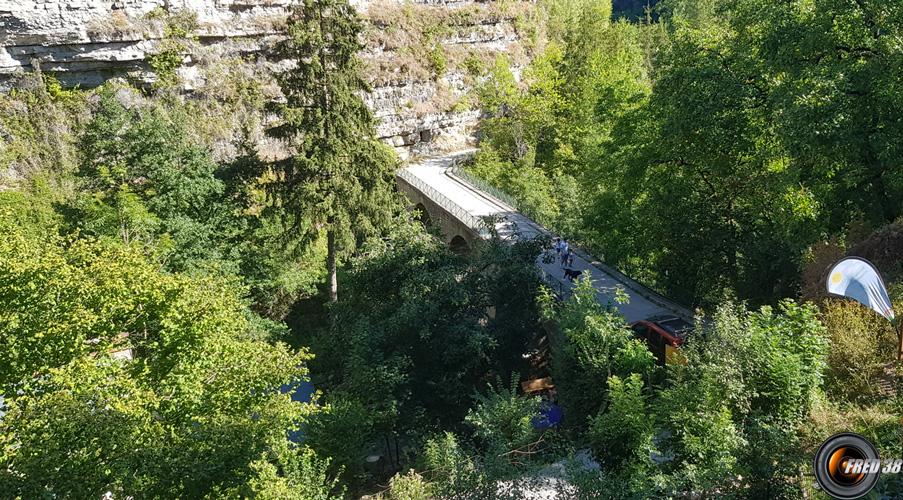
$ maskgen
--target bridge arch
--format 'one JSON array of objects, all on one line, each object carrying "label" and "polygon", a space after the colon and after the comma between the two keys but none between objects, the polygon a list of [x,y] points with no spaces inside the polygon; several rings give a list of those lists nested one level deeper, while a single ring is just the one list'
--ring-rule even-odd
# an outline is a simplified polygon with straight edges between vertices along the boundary
[{"label": "bridge arch", "polygon": [[422,185],[422,181],[412,176],[404,175],[403,171],[396,177],[399,190],[406,195],[410,202],[408,208],[411,212],[411,216],[433,232],[454,251],[458,253],[466,253],[471,251],[473,247],[473,242],[479,239],[480,235],[446,207],[428,196],[424,191],[429,191],[428,186]]},{"label": "bridge arch", "polygon": [[422,203],[417,203],[414,208],[415,214],[415,218],[425,227],[430,227],[434,224],[431,216],[425,205]]},{"label": "bridge arch", "polygon": [[471,249],[470,243],[467,240],[467,239],[460,235],[456,235],[450,240],[449,245],[450,249],[455,253],[459,255],[465,255],[469,253]]}]

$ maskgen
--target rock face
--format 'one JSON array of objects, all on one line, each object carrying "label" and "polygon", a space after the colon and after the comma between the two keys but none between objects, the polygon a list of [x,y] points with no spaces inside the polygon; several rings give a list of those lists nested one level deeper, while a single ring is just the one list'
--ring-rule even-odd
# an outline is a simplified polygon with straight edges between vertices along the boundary
[{"label": "rock face", "polygon": [[[53,73],[64,85],[91,88],[113,77],[123,77],[139,85],[148,85],[157,79],[155,56],[173,48],[166,43],[176,36],[186,41],[176,55],[181,61],[175,69],[179,83],[189,94],[213,78],[212,69],[225,58],[253,66],[252,73],[272,86],[272,72],[279,62],[266,60],[267,48],[279,39],[294,0],[0,0],[0,87],[8,88],[15,74],[33,69],[36,62],[44,72]],[[431,153],[463,146],[469,139],[480,113],[468,102],[473,79],[464,68],[481,59],[485,62],[499,53],[509,53],[514,65],[524,58],[516,22],[533,8],[532,2],[514,2],[516,9],[489,2],[423,0],[416,3],[403,0],[352,0],[368,23],[364,37],[367,48],[363,54],[374,89],[366,98],[379,120],[378,134],[403,155]]]}]

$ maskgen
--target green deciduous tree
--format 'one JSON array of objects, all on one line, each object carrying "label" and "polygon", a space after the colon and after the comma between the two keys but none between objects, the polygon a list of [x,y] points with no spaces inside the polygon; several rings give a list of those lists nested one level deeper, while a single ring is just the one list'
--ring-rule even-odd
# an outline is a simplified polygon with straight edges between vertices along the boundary
[{"label": "green deciduous tree", "polygon": [[355,486],[367,481],[367,475],[364,469],[366,455],[377,436],[374,427],[374,417],[368,408],[348,394],[336,391],[330,402],[322,405],[317,412],[309,415],[304,419],[305,433],[305,442],[321,455],[330,457],[332,461],[328,469],[331,474],[342,479],[342,485]]},{"label": "green deciduous tree", "polygon": [[[392,233],[363,245],[343,278],[345,292],[334,308],[334,325],[310,341],[317,356],[312,365],[315,385],[328,393],[326,400],[337,408],[356,408],[344,416],[337,413],[327,421],[315,416],[323,425],[325,441],[311,435],[311,446],[336,457],[336,465],[346,465],[346,477],[354,477],[360,465],[363,444],[384,449],[385,455],[395,461],[394,440],[420,442],[437,429],[461,430],[475,387],[494,374],[527,372],[523,355],[535,336],[538,323],[533,297],[540,283],[533,265],[539,247],[535,242],[510,245],[497,241],[478,246],[469,256],[454,255],[440,240],[426,233],[414,222],[401,220]],[[357,415],[366,415],[367,424],[363,424]],[[331,426],[344,431],[328,431]],[[359,422],[353,426],[342,421]]]},{"label": "green deciduous tree", "polygon": [[168,270],[198,274],[212,273],[238,275],[250,288],[255,310],[268,318],[282,320],[297,297],[315,293],[317,284],[323,275],[322,262],[325,249],[320,245],[302,245],[298,238],[283,237],[278,206],[271,211],[261,210],[266,204],[258,160],[248,153],[226,164],[217,164],[211,151],[191,134],[196,118],[191,115],[191,106],[176,99],[158,101],[142,98],[133,88],[109,83],[96,92],[92,116],[81,139],[81,162],[78,178],[79,193],[75,200],[62,204],[68,223],[86,235],[142,245],[147,253]]},{"label": "green deciduous tree", "polygon": [[636,339],[622,316],[610,306],[601,306],[597,300],[597,293],[589,279],[578,282],[573,294],[563,305],[557,315],[559,332],[555,335],[552,344],[552,374],[556,382],[556,387],[568,424],[574,426],[583,426],[589,417],[596,415],[605,400],[607,379],[613,375],[628,376],[632,373],[637,373],[649,380],[655,368],[652,355],[642,342]]},{"label": "green deciduous tree", "polygon": [[128,87],[109,85],[99,91],[92,119],[88,124],[81,142],[82,161],[79,171],[83,196],[76,202],[75,225],[89,235],[115,237],[127,244],[141,242],[172,270],[184,271],[215,264],[223,264],[235,271],[233,248],[228,241],[238,222],[224,195],[226,187],[223,181],[216,177],[217,165],[209,151],[193,141],[188,133],[189,122],[186,108],[178,105],[154,104],[126,108],[119,100],[123,94],[136,101],[140,98]]},{"label": "green deciduous tree", "polygon": [[[485,146],[491,150],[473,171],[514,196],[535,217],[578,238],[621,269],[684,303],[710,306],[732,296],[760,305],[796,293],[806,248],[826,235],[845,233],[851,220],[864,219],[877,226],[889,223],[903,214],[903,180],[896,162],[903,132],[897,120],[903,101],[899,100],[901,7],[876,1],[770,2],[764,0],[698,1],[663,1],[661,23],[638,25],[610,22],[607,15],[593,15],[599,5],[580,5],[567,16],[555,13],[561,2],[548,7],[560,39],[532,64],[519,84],[499,70],[491,72],[484,104],[497,113],[485,122]],[[566,213],[578,221],[561,220]]]},{"label": "green deciduous tree", "polygon": [[[900,169],[890,168],[897,153],[901,128],[891,117],[898,115],[901,102],[892,90],[898,80],[900,52],[892,42],[899,32],[901,8],[872,2],[775,2],[739,0],[724,2],[665,2],[671,29],[667,41],[654,60],[654,85],[642,127],[628,127],[617,135],[614,147],[627,169],[610,168],[626,194],[618,203],[598,204],[598,222],[635,212],[624,219],[635,232],[657,235],[655,239],[608,239],[605,246],[627,250],[612,257],[642,256],[655,281],[671,295],[689,302],[713,304],[730,293],[762,304],[796,292],[804,249],[823,234],[841,233],[849,221],[861,216],[877,224],[894,220],[902,208]],[[674,242],[664,249],[660,241]]]},{"label": "green deciduous tree", "polygon": [[877,225],[891,222],[903,212],[903,175],[899,166],[903,128],[897,118],[903,110],[903,98],[900,91],[902,51],[899,43],[903,30],[903,5],[873,0],[804,2],[771,3],[757,0],[738,0],[728,3],[729,24],[737,34],[737,45],[752,52],[760,62],[765,77],[777,77],[767,89],[774,111],[776,129],[801,172],[802,181],[813,189],[824,206],[823,219],[834,229],[861,215]]},{"label": "green deciduous tree", "polygon": [[[58,237],[59,228],[40,216],[25,216],[33,207],[1,203],[0,226],[6,236],[0,246],[0,341],[4,346],[0,367],[0,392],[5,398],[6,413],[0,420],[0,497],[98,497],[110,490],[115,496],[200,497],[222,491],[261,491],[289,483],[322,499],[333,485],[324,477],[321,461],[288,440],[288,432],[297,428],[301,416],[314,410],[308,405],[292,401],[280,388],[307,377],[308,353],[261,340],[235,282],[213,277],[194,277],[163,272],[136,247],[113,242]],[[130,348],[132,361],[112,355]]]},{"label": "green deciduous tree", "polygon": [[354,260],[346,278],[348,294],[334,309],[337,326],[314,342],[317,372],[328,386],[364,401],[376,420],[400,418],[404,426],[420,427],[436,421],[449,425],[460,422],[466,412],[474,386],[491,370],[499,373],[523,369],[521,355],[538,325],[531,290],[538,289],[538,278],[532,266],[538,247],[533,242],[509,246],[497,240],[469,256],[456,256],[440,241],[409,222],[404,222],[384,240],[375,240],[363,247],[361,256]]},{"label": "green deciduous tree", "polygon": [[279,74],[278,79],[286,101],[277,109],[282,121],[270,131],[273,135],[287,142],[291,157],[274,164],[277,177],[272,189],[290,223],[290,232],[315,238],[325,230],[330,301],[337,301],[337,261],[354,249],[356,241],[388,223],[400,205],[394,191],[395,157],[391,150],[376,140],[372,115],[361,95],[369,88],[362,75],[357,53],[363,48],[359,39],[362,27],[355,11],[345,0],[306,0],[289,18],[287,37],[276,49],[277,57],[294,61],[295,66]]},{"label": "green deciduous tree", "polygon": [[769,103],[760,77],[761,65],[749,51],[735,43],[732,32],[715,23],[698,29],[682,25],[671,37],[667,50],[661,55],[647,109],[636,118],[642,120],[639,127],[627,122],[617,129],[613,148],[621,150],[623,165],[608,164],[621,193],[613,196],[615,202],[598,204],[597,221],[613,218],[635,235],[622,243],[607,237],[610,246],[628,248],[626,255],[644,256],[656,282],[670,296],[687,303],[712,304],[732,295],[761,302],[790,293],[797,282],[800,257],[814,234],[817,205],[810,190],[799,185],[799,174],[773,131]]}]

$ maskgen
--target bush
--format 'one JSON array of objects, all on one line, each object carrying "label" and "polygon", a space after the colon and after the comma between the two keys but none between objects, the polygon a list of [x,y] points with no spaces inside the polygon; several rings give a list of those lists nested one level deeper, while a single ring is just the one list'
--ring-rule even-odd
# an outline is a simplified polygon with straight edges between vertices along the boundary
[{"label": "bush", "polygon": [[163,21],[163,38],[159,41],[158,50],[148,57],[149,64],[157,76],[157,81],[153,84],[159,88],[170,88],[178,83],[177,71],[184,61],[186,53],[190,47],[192,39],[191,32],[198,28],[197,13],[188,9],[173,13],[169,13],[159,8],[147,14],[149,19],[159,19]]},{"label": "bush", "polygon": [[429,51],[428,50],[427,57],[435,78],[438,79],[445,75],[448,65],[447,58],[444,49],[440,43],[435,43]]},{"label": "bush", "polygon": [[[506,454],[515,450],[519,450],[536,441],[539,434],[532,424],[532,418],[539,414],[540,399],[536,397],[521,397],[517,395],[518,377],[512,374],[510,385],[506,388],[501,386],[501,381],[498,381],[498,388],[491,388],[486,395],[475,394],[476,406],[466,416],[465,421],[473,427],[476,438],[491,453]],[[515,460],[513,455],[508,460]]]},{"label": "bush", "polygon": [[766,306],[755,312],[727,304],[722,306],[703,330],[697,332],[685,350],[689,365],[676,371],[673,385],[662,393],[659,409],[661,421],[670,435],[665,443],[667,452],[675,457],[667,469],[674,473],[670,478],[672,488],[708,489],[736,484],[742,476],[751,496],[766,497],[785,494],[795,488],[792,480],[804,460],[795,431],[807,420],[821,381],[826,349],[825,329],[816,316],[817,309],[810,304],[800,306],[790,301],[782,301],[777,312]]},{"label": "bush", "polygon": [[639,465],[648,467],[652,448],[652,439],[654,431],[654,417],[647,411],[643,388],[643,382],[639,374],[632,374],[625,379],[615,376],[608,379],[608,397],[610,401],[606,410],[593,418],[590,423],[587,437],[596,456],[607,467],[618,469]]},{"label": "bush", "polygon": [[872,311],[852,301],[830,299],[823,304],[821,318],[831,339],[825,376],[825,392],[833,399],[859,404],[873,402],[881,397],[881,381],[891,379],[885,372],[885,367],[896,359],[897,335],[887,321]]},{"label": "bush", "polygon": [[305,443],[320,455],[333,458],[328,469],[330,476],[341,476],[341,483],[353,488],[361,484],[365,478],[364,461],[366,450],[376,438],[372,420],[367,409],[352,399],[339,399],[320,408],[318,412],[311,414],[305,421],[304,433]]},{"label": "bush", "polygon": [[562,306],[557,315],[559,332],[553,335],[552,372],[566,421],[570,426],[582,426],[593,416],[597,414],[606,397],[604,387],[610,374],[626,377],[633,373],[638,373],[649,379],[655,371],[653,356],[641,341],[637,340],[623,318],[616,311],[598,304],[594,287],[588,279],[578,282],[573,295]]},{"label": "bush", "polygon": [[422,476],[413,470],[409,470],[406,474],[396,474],[390,481],[389,498],[393,500],[428,500],[435,498],[431,485],[424,480]]},{"label": "bush", "polygon": [[[7,93],[0,95],[0,186],[17,184],[19,180],[42,176],[55,180],[54,175],[71,173],[76,167],[78,150],[75,144],[86,116],[85,92],[64,90],[56,79],[37,71],[16,76],[16,86]],[[12,175],[10,180],[5,178],[7,168]]]},{"label": "bush", "polygon": [[659,498],[658,492],[653,483],[649,471],[641,468],[634,469],[630,467],[616,471],[602,471],[591,469],[586,469],[579,465],[575,465],[568,470],[569,487],[559,494],[561,498],[624,500],[643,500],[651,498]]},{"label": "bush", "polygon": [[330,459],[320,459],[309,447],[296,450],[284,444],[270,452],[277,460],[272,457],[263,457],[250,465],[255,474],[245,489],[240,492],[242,497],[264,500],[339,500],[342,495],[332,496],[331,491],[339,488],[337,479],[331,479],[327,472]]},{"label": "bush", "polygon": [[422,459],[425,470],[429,471],[435,490],[436,495],[441,498],[452,497],[457,494],[474,492],[480,489],[481,485],[485,484],[485,480],[482,474],[475,465],[473,457],[461,447],[455,435],[450,432],[446,432],[440,436],[429,439],[424,448]]},{"label": "bush", "polygon": [[657,408],[660,422],[667,431],[662,444],[664,454],[674,458],[665,465],[665,471],[671,473],[666,479],[666,488],[675,492],[684,491],[710,491],[717,487],[728,485],[737,474],[738,457],[744,444],[743,438],[734,425],[731,412],[720,393],[720,384],[709,375],[694,381],[685,380],[662,392]]}]

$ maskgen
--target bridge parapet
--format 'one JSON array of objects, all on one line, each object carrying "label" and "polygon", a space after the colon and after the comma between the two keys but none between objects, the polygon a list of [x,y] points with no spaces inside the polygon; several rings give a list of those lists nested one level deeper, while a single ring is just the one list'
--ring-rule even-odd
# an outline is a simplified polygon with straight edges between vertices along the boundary
[{"label": "bridge parapet", "polygon": [[488,237],[489,233],[482,219],[472,214],[420,178],[405,169],[396,172],[396,181],[399,188],[410,201],[412,209],[424,211],[419,218],[424,225],[438,228],[444,242],[450,246],[455,252],[466,253],[472,248],[476,241]]},{"label": "bridge parapet", "polygon": [[[482,219],[471,214],[465,209],[412,173],[404,169],[397,170],[397,176],[411,187],[417,190],[428,199],[437,205],[446,213],[454,217],[468,228],[472,232],[477,236],[484,237],[489,234]],[[429,215],[434,218],[434,213]]]}]

